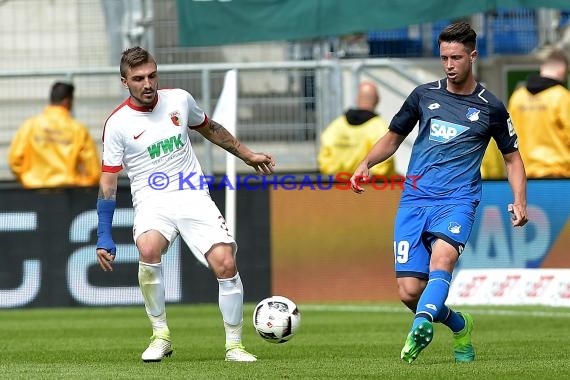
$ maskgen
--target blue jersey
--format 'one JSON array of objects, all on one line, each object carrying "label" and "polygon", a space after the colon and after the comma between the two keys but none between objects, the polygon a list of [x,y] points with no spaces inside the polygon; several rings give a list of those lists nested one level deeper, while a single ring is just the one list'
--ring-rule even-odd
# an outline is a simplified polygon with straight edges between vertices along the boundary
[{"label": "blue jersey", "polygon": [[463,204],[467,202],[479,203],[481,196],[481,179],[480,168],[482,159],[491,137],[495,139],[502,153],[507,154],[517,150],[517,137],[504,104],[479,83],[471,96],[454,94],[446,90],[446,79],[418,86],[408,97],[399,111],[392,120],[389,129],[398,134],[407,136],[419,121],[418,136],[413,146],[404,189],[400,205],[404,207],[444,204]]}]

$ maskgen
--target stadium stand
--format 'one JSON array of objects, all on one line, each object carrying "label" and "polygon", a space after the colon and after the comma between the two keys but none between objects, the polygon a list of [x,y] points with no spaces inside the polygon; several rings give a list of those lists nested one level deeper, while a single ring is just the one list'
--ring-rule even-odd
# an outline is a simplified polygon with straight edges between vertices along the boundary
[{"label": "stadium stand", "polygon": [[[377,81],[388,98],[396,98],[392,104],[398,104],[409,89],[410,78],[416,77],[422,81],[434,76],[432,68],[437,62],[437,35],[451,20],[443,19],[429,24],[365,33],[360,38],[346,41],[364,41],[363,58],[402,58],[418,67],[415,72],[408,66],[394,75],[402,61],[398,61],[392,71],[368,71],[369,67],[351,69],[363,63],[322,48],[331,39],[310,41],[276,41],[272,43],[192,48],[178,47],[178,24],[175,0],[162,0],[153,3],[153,10],[141,18],[131,17],[130,43],[140,42],[140,35],[150,27],[155,56],[160,62],[176,65],[210,63],[230,65],[234,63],[259,63],[259,69],[240,71],[239,137],[250,143],[281,144],[275,149],[286,154],[292,168],[309,171],[316,170],[315,155],[321,128],[340,110],[349,105],[355,81],[366,75]],[[76,116],[86,122],[94,136],[99,138],[106,115],[126,94],[122,93],[114,70],[113,55],[107,32],[109,28],[101,3],[116,5],[120,2],[92,0],[47,2],[40,0],[31,0],[24,2],[1,2],[0,15],[6,22],[0,25],[1,53],[10,58],[0,71],[0,83],[3,88],[0,127],[0,155],[6,156],[6,149],[17,127],[25,117],[40,110],[46,86],[55,79],[72,79],[78,86]],[[540,28],[547,27],[560,34],[570,26],[570,9],[558,12],[555,25],[541,25],[537,16],[542,10],[517,9],[499,9],[485,14],[469,16],[482,20],[478,27],[480,56],[491,58],[498,55],[531,56],[540,43]],[[224,69],[215,70],[208,67],[203,70],[163,72],[160,83],[164,87],[181,87],[190,90],[210,113],[214,108],[222,86]],[[311,60],[316,64],[341,62],[346,64],[341,71],[332,66],[316,69],[312,67],[295,68],[279,66],[284,62]],[[0,160],[0,181],[13,179],[6,166]],[[390,118],[391,109],[380,109],[384,116]],[[498,80],[488,80],[490,85],[499,84]],[[420,66],[429,61],[430,69]],[[503,93],[502,89],[495,89],[495,93]]]}]

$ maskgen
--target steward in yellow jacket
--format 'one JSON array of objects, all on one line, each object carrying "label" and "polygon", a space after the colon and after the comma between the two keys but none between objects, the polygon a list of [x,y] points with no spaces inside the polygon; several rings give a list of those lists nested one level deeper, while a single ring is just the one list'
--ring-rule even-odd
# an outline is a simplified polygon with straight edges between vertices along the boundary
[{"label": "steward in yellow jacket", "polygon": [[481,177],[484,179],[503,179],[507,178],[506,172],[506,168],[504,160],[502,154],[499,149],[494,139],[491,139],[482,160],[481,167]]},{"label": "steward in yellow jacket", "polygon": [[517,88],[509,100],[508,109],[518,137],[519,150],[523,160],[528,178],[570,178],[570,91],[561,83],[566,79],[568,72],[568,60],[563,52],[554,51],[541,66],[540,76],[529,76],[526,86]]},{"label": "steward in yellow jacket", "polygon": [[[344,114],[336,118],[324,131],[321,136],[321,145],[317,159],[320,172],[329,175],[334,175],[341,172],[353,173],[356,168],[375,144],[388,130],[388,123],[373,111],[379,102],[379,96],[375,85],[370,82],[364,82],[359,86],[358,102],[358,108],[349,110]],[[393,157],[369,169],[370,174],[388,176],[396,174]]]},{"label": "steward in yellow jacket", "polygon": [[52,88],[50,103],[42,113],[26,120],[18,130],[11,144],[9,151],[9,164],[13,173],[24,188],[47,188],[85,186],[93,186],[98,183],[100,174],[100,160],[96,145],[91,137],[87,128],[72,117],[70,113],[73,97],[73,88],[72,84],[57,82]]}]

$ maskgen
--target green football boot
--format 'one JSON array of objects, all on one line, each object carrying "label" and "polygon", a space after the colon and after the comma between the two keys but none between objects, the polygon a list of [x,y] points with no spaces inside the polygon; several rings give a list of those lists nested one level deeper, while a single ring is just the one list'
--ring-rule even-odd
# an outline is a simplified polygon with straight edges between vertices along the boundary
[{"label": "green football boot", "polygon": [[408,363],[412,363],[416,359],[419,354],[432,340],[434,331],[432,323],[428,321],[425,321],[420,324],[408,334],[405,344],[401,352],[401,359]]},{"label": "green football boot", "polygon": [[471,335],[473,328],[473,319],[470,314],[458,312],[458,314],[462,316],[465,321],[465,326],[462,330],[458,332],[453,334],[454,342],[454,354],[456,362],[469,362],[474,361],[475,357],[475,352],[473,346],[472,347]]}]

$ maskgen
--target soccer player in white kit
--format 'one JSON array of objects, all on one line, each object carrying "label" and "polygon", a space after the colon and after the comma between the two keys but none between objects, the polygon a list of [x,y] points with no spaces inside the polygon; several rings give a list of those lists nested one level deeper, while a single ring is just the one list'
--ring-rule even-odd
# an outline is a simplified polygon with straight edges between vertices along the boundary
[{"label": "soccer player in white kit", "polygon": [[131,96],[117,108],[106,121],[103,133],[103,161],[97,205],[98,219],[97,260],[104,271],[111,271],[116,249],[111,234],[112,220],[116,202],[117,185],[119,172],[124,169],[130,179],[134,213],[133,237],[139,252],[139,283],[153,331],[150,346],[141,354],[144,362],[159,361],[172,354],[173,349],[165,311],[165,290],[160,258],[179,234],[199,261],[210,268],[219,281],[219,304],[226,332],[226,361],[254,362],[257,358],[245,350],[241,340],[243,321],[243,286],[236,266],[235,255],[237,247],[233,237],[229,234],[223,217],[210,197],[207,186],[201,181],[202,171],[190,143],[189,128],[194,129],[210,141],[236,156],[255,169],[258,175],[272,174],[275,164],[270,154],[253,152],[228,132],[223,126],[208,118],[188,92],[181,89],[158,90],[157,64],[151,54],[138,46],[123,51],[120,66],[121,81]]}]

